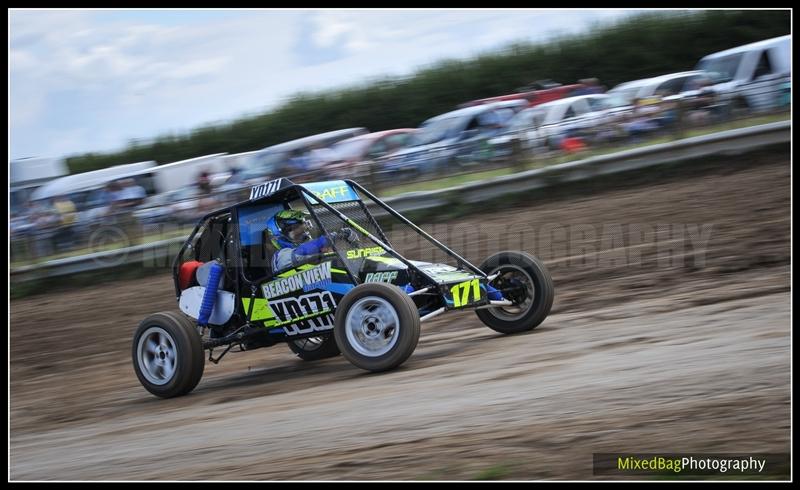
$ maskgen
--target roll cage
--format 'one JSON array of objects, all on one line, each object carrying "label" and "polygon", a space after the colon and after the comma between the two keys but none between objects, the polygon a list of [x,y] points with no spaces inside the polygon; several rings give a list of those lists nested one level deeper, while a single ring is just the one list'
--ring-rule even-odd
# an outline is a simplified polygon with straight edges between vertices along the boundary
[{"label": "roll cage", "polygon": [[[246,248],[254,246],[250,242],[254,232],[244,220],[262,220],[299,199],[308,210],[314,224],[322,234],[330,237],[332,223],[350,227],[406,266],[418,278],[422,288],[434,290],[440,285],[440,281],[395,250],[361,196],[363,196],[455,261],[458,269],[465,270],[485,279],[487,275],[477,267],[427,233],[354,181],[346,180],[301,184],[296,184],[286,179],[277,179],[253,188],[251,198],[207,214],[200,219],[176,256],[172,266],[176,295],[179,299],[181,292],[178,279],[179,267],[187,260],[220,260],[225,267],[224,284],[237,293],[255,298],[260,284],[282,271],[272,271],[267,257],[259,266],[253,266],[253,257],[248,255]],[[330,240],[332,251],[329,256],[340,261],[354,286],[363,283],[352,261],[348,259],[341,246]],[[348,206],[362,218],[360,223],[337,208],[340,204]],[[257,247],[264,247],[263,235],[256,240]],[[265,271],[260,275],[253,275],[260,267]],[[248,319],[250,312],[240,312]],[[253,209],[267,211],[260,214]],[[237,301],[237,311],[242,303]],[[264,221],[260,221],[262,230]]]}]

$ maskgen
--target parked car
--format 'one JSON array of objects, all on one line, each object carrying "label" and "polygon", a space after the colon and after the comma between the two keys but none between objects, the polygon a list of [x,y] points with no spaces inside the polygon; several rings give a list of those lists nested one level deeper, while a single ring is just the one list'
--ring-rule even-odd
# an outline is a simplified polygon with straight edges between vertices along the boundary
[{"label": "parked car", "polygon": [[538,105],[560,99],[577,95],[581,90],[585,90],[587,86],[583,84],[562,85],[554,83],[548,83],[546,84],[539,84],[535,87],[529,87],[531,90],[521,90],[520,92],[470,101],[459,105],[459,108],[469,107],[513,100],[522,100],[526,101],[528,107],[534,107]]},{"label": "parked car", "polygon": [[568,133],[577,133],[593,135],[600,134],[600,130],[605,126],[619,122],[632,109],[623,96],[605,94],[594,94],[565,98],[522,111],[509,122],[501,134],[491,139],[490,143],[497,153],[508,154],[515,139],[520,141],[522,151],[532,151],[538,148],[558,149],[564,135]]},{"label": "parked car", "polygon": [[330,178],[339,178],[343,176],[348,176],[352,178],[362,178],[370,174],[369,166],[377,160],[404,148],[409,144],[416,129],[412,128],[397,129],[375,132],[349,138],[338,142],[330,147],[329,159],[324,165],[322,174]]},{"label": "parked car", "polygon": [[608,91],[607,94],[618,97],[625,101],[628,105],[633,105],[635,100],[659,96],[672,96],[686,93],[696,89],[699,81],[710,77],[708,73],[699,70],[668,74],[660,76],[623,83]]},{"label": "parked car", "polygon": [[380,172],[389,173],[402,172],[414,175],[429,173],[441,172],[456,165],[464,165],[481,158],[486,158],[491,155],[484,155],[480,151],[501,128],[503,119],[502,110],[520,104],[517,102],[509,103],[505,101],[497,103],[480,105],[456,110],[426,120],[414,134],[408,147],[393,154],[382,163]]},{"label": "parked car", "polygon": [[791,79],[791,34],[733,48],[705,56],[698,62],[697,69],[711,73],[715,83],[713,87],[719,97],[728,102],[734,110],[758,112],[788,105],[788,98],[784,96]]},{"label": "parked car", "polygon": [[271,146],[255,152],[246,159],[240,180],[245,184],[253,184],[276,177],[293,177],[299,182],[311,177],[317,165],[310,157],[313,150],[325,148],[341,140],[368,133],[367,128],[357,127],[332,131],[297,139]]},{"label": "parked car", "polygon": [[505,125],[518,113],[530,107],[529,103],[525,100],[513,99],[514,100],[500,101],[491,104],[497,117],[497,124]]},{"label": "parked car", "polygon": [[696,70],[691,71],[668,74],[651,78],[639,88],[636,94],[637,98],[645,98],[657,96],[666,97],[682,94],[696,89],[698,82],[703,79],[708,78],[708,74],[703,71]]}]

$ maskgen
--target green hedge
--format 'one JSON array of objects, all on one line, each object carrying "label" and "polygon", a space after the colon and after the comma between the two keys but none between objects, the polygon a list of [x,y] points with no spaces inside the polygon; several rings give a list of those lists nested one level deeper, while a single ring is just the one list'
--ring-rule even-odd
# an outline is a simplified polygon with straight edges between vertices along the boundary
[{"label": "green hedge", "polygon": [[403,127],[414,127],[427,118],[447,111],[465,101],[509,93],[536,80],[549,79],[563,83],[572,83],[581,78],[596,77],[609,88],[621,82],[690,69],[706,54],[755,41],[788,34],[790,30],[790,12],[785,11],[744,11],[662,12],[639,14],[611,24],[598,25],[581,35],[564,36],[541,44],[517,44],[467,60],[446,60],[420,70],[409,78],[382,78],[346,88],[315,93],[300,93],[272,112],[242,118],[226,124],[199,127],[187,134],[160,136],[147,143],[133,143],[121,152],[99,154],[93,153],[70,157],[66,162],[72,174],[120,164],[150,160],[166,163],[217,152],[235,153],[249,151],[312,134],[348,127],[364,126],[373,131]]}]

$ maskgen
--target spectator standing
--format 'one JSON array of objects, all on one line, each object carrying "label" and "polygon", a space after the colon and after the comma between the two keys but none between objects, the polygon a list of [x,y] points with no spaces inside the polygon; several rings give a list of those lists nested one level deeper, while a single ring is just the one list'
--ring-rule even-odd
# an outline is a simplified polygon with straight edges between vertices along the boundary
[{"label": "spectator standing", "polygon": [[53,237],[56,248],[60,250],[65,250],[71,248],[74,244],[74,226],[77,220],[77,212],[75,204],[66,196],[56,196],[53,201],[53,208],[58,218],[58,225]]},{"label": "spectator standing", "polygon": [[10,218],[9,225],[11,252],[11,260],[18,259],[28,260],[35,257],[34,243],[31,237],[36,228],[33,219],[33,207],[30,201],[26,201],[20,214]]},{"label": "spectator standing", "polygon": [[118,209],[124,207],[122,204],[122,189],[118,181],[113,181],[109,182],[106,188],[106,198],[109,204],[109,210],[107,214],[112,214],[116,213]]},{"label": "spectator standing", "polygon": [[59,217],[54,211],[51,199],[32,202],[31,222],[33,223],[33,230],[34,250],[36,257],[40,258],[52,255],[54,251],[52,240],[54,234],[59,223]]},{"label": "spectator standing", "polygon": [[118,225],[124,230],[130,244],[135,243],[141,236],[141,231],[138,221],[133,214],[135,207],[142,203],[146,195],[145,190],[132,179],[128,178],[121,181],[113,195],[112,209],[114,210]]},{"label": "spectator standing", "polygon": [[231,174],[225,182],[225,185],[241,184],[243,181],[241,169],[238,166],[234,165],[230,169]]},{"label": "spectator standing", "polygon": [[212,188],[210,179],[210,175],[208,171],[202,171],[199,175],[197,181],[197,186],[201,194],[206,195],[210,195],[212,191]]},{"label": "spectator standing", "polygon": [[140,205],[146,197],[146,192],[144,188],[136,183],[134,179],[130,178],[122,180],[122,188],[120,192],[120,200],[126,208],[134,207]]},{"label": "spectator standing", "polygon": [[645,99],[635,98],[633,102],[633,113],[631,116],[630,121],[624,124],[625,130],[634,143],[640,141],[641,137],[645,134],[658,130],[659,126],[653,119],[658,116],[659,110],[658,105],[658,101],[654,99]]},{"label": "spectator standing", "polygon": [[214,200],[212,196],[213,191],[213,187],[211,183],[210,174],[208,171],[202,171],[199,175],[197,183],[198,192],[197,211],[200,214],[204,214],[214,208]]}]

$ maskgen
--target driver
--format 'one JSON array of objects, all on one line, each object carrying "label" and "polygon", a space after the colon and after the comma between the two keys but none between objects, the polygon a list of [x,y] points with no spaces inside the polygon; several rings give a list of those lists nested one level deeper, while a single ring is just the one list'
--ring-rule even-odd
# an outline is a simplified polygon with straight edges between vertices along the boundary
[{"label": "driver", "polygon": [[272,258],[272,270],[276,272],[314,260],[321,253],[330,251],[331,242],[343,237],[349,244],[356,244],[359,240],[358,235],[350,228],[344,227],[338,232],[329,233],[330,237],[323,235],[315,239],[311,238],[312,223],[308,218],[309,214],[303,210],[281,210],[267,221],[267,230],[268,238],[276,251]]}]

